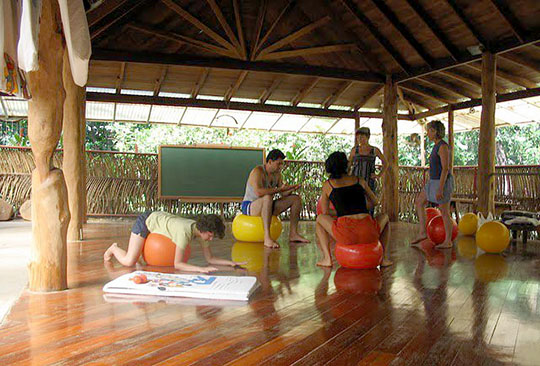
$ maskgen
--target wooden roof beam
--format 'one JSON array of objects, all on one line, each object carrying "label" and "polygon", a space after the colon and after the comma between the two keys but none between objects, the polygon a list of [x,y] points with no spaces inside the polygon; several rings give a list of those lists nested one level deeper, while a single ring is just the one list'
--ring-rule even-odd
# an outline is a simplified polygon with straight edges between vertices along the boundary
[{"label": "wooden roof beam", "polygon": [[194,85],[190,94],[191,98],[197,98],[197,95],[198,97],[200,91],[204,85],[210,72],[210,68],[204,68],[199,77],[197,81]]},{"label": "wooden roof beam", "polygon": [[203,67],[233,70],[241,70],[267,72],[292,75],[313,76],[340,80],[370,82],[381,83],[384,75],[371,72],[337,68],[333,68],[317,66],[310,66],[287,63],[283,62],[277,63],[254,61],[247,61],[235,59],[193,56],[181,54],[171,54],[140,52],[116,51],[94,48],[92,54],[92,60],[145,63],[150,64]]},{"label": "wooden roof beam", "polygon": [[314,30],[326,24],[331,20],[331,16],[326,16],[322,18],[305,26],[298,30],[279,40],[275,42],[269,46],[263,49],[257,54],[255,59],[258,60],[262,59],[265,55],[270,53],[285,46],[285,45],[289,44],[295,40],[300,38],[308,34]]},{"label": "wooden roof beam", "polygon": [[[434,107],[431,105],[427,102],[419,99],[409,93],[407,93],[402,90],[403,99],[407,102],[413,105],[414,105],[430,110]],[[398,89],[401,89],[401,86],[398,86]],[[416,114],[415,112],[412,116],[413,116],[417,115]]]},{"label": "wooden roof beam", "polygon": [[118,24],[125,21],[133,16],[133,15],[145,4],[150,0],[133,0],[128,3],[132,4],[130,8],[120,13],[116,16],[112,18],[110,22],[104,24],[100,27],[94,27],[90,28],[90,34],[91,40],[96,39],[102,35],[110,28],[114,25]]},{"label": "wooden roof beam", "polygon": [[460,52],[456,46],[455,46],[424,9],[418,1],[419,0],[406,0],[407,3],[426,25],[437,39],[443,46],[455,62],[460,59]]},{"label": "wooden roof beam", "polygon": [[379,84],[374,87],[364,96],[356,103],[354,107],[354,111],[358,111],[360,109],[365,105],[376,95],[384,88],[384,84],[382,85]]},{"label": "wooden roof beam", "polygon": [[162,85],[165,80],[166,76],[168,72],[168,66],[163,66],[161,70],[161,71],[160,75],[158,79],[156,79],[154,87],[153,94],[155,96],[159,95],[160,90]]},{"label": "wooden roof beam", "polygon": [[525,41],[527,37],[526,32],[521,24],[517,18],[505,2],[501,0],[491,0],[492,5],[493,5],[497,12],[505,21],[509,26],[511,30],[521,43]]},{"label": "wooden roof beam", "polygon": [[295,107],[310,93],[320,79],[319,77],[315,77],[306,85],[300,90],[299,90],[295,96],[291,101],[291,105]]},{"label": "wooden roof beam", "polygon": [[405,106],[410,114],[412,115],[415,114],[415,109],[413,105],[407,100],[404,97],[401,87],[398,87],[397,90],[398,97]]},{"label": "wooden roof beam", "polygon": [[356,4],[351,0],[340,0],[345,7],[354,17],[358,21],[364,25],[376,40],[386,51],[391,57],[408,76],[411,72],[410,67],[400,54],[382,34],[378,30],[376,26],[358,9]]},{"label": "wooden roof beam", "polygon": [[439,73],[447,76],[453,79],[460,81],[476,88],[482,89],[481,88],[481,83],[475,80],[465,76],[461,74],[456,70],[452,70],[444,70]]},{"label": "wooden roof beam", "polygon": [[232,84],[223,99],[227,102],[229,102],[234,95],[238,90],[248,74],[248,71],[242,71],[238,77],[233,85]]},{"label": "wooden roof beam", "polygon": [[429,76],[424,76],[424,77],[416,79],[416,81],[430,85],[430,86],[444,90],[444,91],[460,98],[467,98],[471,99],[472,98],[479,97],[479,95],[475,96],[465,91],[461,88],[448,83],[445,83],[444,80],[429,78]]},{"label": "wooden roof beam", "polygon": [[416,52],[423,60],[427,64],[431,67],[433,67],[433,58],[429,55],[421,44],[416,40],[414,36],[407,28],[399,19],[396,15],[391,9],[384,1],[380,0],[370,0],[377,8],[386,18],[398,32]]},{"label": "wooden roof beam", "polygon": [[519,56],[512,53],[504,53],[497,56],[520,66],[525,67],[530,70],[534,72],[539,73],[540,71],[540,62]]},{"label": "wooden roof beam", "polygon": [[261,4],[260,4],[256,22],[255,34],[255,38],[253,39],[251,47],[250,60],[255,60],[258,53],[259,41],[264,23],[268,2],[267,0],[262,0]]},{"label": "wooden roof beam", "polygon": [[247,60],[247,53],[246,46],[243,29],[241,15],[241,11],[238,2],[238,0],[233,0],[233,8],[235,19],[238,37],[238,39],[240,46],[242,59]]},{"label": "wooden roof beam", "polygon": [[120,94],[122,87],[123,82],[125,78],[125,76],[126,62],[122,62],[120,66],[120,70],[118,75],[116,79],[115,86],[115,92],[116,94]]},{"label": "wooden roof beam", "polygon": [[161,0],[167,7],[182,17],[187,21],[199,29],[216,42],[224,48],[234,52],[236,52],[234,45],[233,45],[211,29],[197,18],[188,12],[172,0]]},{"label": "wooden roof beam", "polygon": [[244,58],[241,56],[245,54],[245,52],[241,47],[240,43],[232,29],[225,18],[220,8],[214,0],[206,0],[210,6],[216,17],[226,34],[229,39],[229,43],[233,44],[239,57]]},{"label": "wooden roof beam", "polygon": [[273,80],[272,84],[268,88],[264,90],[260,98],[259,99],[259,103],[263,104],[267,101],[278,86],[282,83],[285,78],[284,76],[278,76]]},{"label": "wooden roof beam", "polygon": [[348,81],[350,82],[345,82],[341,84],[341,86],[327,97],[325,99],[322,104],[324,108],[328,109],[330,106],[334,104],[334,102],[340,98],[354,83],[353,81]]},{"label": "wooden roof beam", "polygon": [[[236,102],[232,101],[228,102],[224,101],[184,98],[176,98],[153,96],[131,95],[88,92],[86,95],[86,101],[106,102],[136,104],[149,104],[169,106],[205,108],[216,109],[225,109],[262,112],[275,113],[280,113],[300,115],[326,117],[347,118],[353,118],[356,112],[360,117],[373,118],[382,118],[382,113],[378,112],[358,112],[329,109],[287,106],[267,104]],[[411,116],[404,114],[398,114],[398,119],[403,120],[411,120]]]},{"label": "wooden roof beam", "polygon": [[453,101],[449,99],[437,95],[430,89],[425,88],[421,86],[415,85],[411,86],[410,84],[405,85],[400,83],[400,87],[410,92],[428,99],[429,100],[433,100],[443,104],[449,104],[453,103]]},{"label": "wooden roof beam", "polygon": [[[496,71],[496,77],[527,89],[537,88],[537,84],[531,81],[520,76],[514,75],[508,72],[502,70],[498,68]],[[481,66],[475,63],[467,64],[467,66],[473,69],[481,72],[482,70]]]},{"label": "wooden roof beam", "polygon": [[254,53],[257,54],[260,50],[260,49],[266,42],[276,26],[278,24],[288,11],[290,11],[296,3],[296,0],[291,0],[285,5],[278,16],[271,25],[264,35],[256,45]]},{"label": "wooden roof beam", "polygon": [[461,8],[457,4],[455,0],[445,0],[452,9],[456,15],[460,18],[461,22],[467,27],[470,32],[480,44],[484,46],[485,49],[489,49],[489,44],[487,40],[482,36],[478,29],[467,17]]},{"label": "wooden roof beam", "polygon": [[86,13],[87,17],[88,27],[92,27],[100,21],[116,10],[123,5],[129,1],[127,0],[109,0],[103,2],[98,6],[90,10]]},{"label": "wooden roof beam", "polygon": [[351,43],[343,44],[320,46],[297,49],[282,51],[273,52],[266,54],[261,54],[258,60],[264,61],[280,59],[284,58],[297,57],[303,57],[316,54],[321,54],[337,52],[350,50],[355,48],[357,44]]}]

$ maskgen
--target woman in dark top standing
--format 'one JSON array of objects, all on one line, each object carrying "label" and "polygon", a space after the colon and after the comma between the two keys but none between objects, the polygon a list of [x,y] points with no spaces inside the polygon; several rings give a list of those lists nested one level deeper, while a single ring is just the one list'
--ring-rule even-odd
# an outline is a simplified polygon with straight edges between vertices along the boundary
[{"label": "woman in dark top standing", "polygon": [[[372,191],[375,192],[376,188],[376,179],[379,179],[384,173],[387,167],[386,160],[380,149],[369,144],[370,133],[370,129],[366,127],[361,127],[356,130],[355,137],[355,145],[352,149],[349,155],[349,165],[351,169],[351,175],[365,179]],[[381,170],[376,174],[376,169],[375,161],[378,156],[381,162]],[[373,211],[369,212],[373,215]]]},{"label": "woman in dark top standing", "polygon": [[426,185],[424,190],[419,194],[416,200],[416,208],[420,223],[420,230],[418,236],[411,244],[415,245],[426,239],[426,217],[425,208],[428,202],[430,202],[438,205],[441,211],[446,233],[446,237],[444,242],[435,247],[439,249],[448,248],[452,248],[451,234],[452,236],[452,222],[450,210],[450,203],[454,187],[454,181],[452,173],[451,160],[451,153],[448,143],[443,140],[445,133],[445,127],[441,121],[435,120],[427,123],[427,135],[429,139],[435,143],[429,158],[429,172],[430,178]]},{"label": "woman in dark top standing", "polygon": [[[378,240],[388,222],[388,217],[385,213],[380,215],[375,219],[370,215],[369,210],[379,203],[377,198],[364,179],[346,174],[348,162],[344,152],[334,152],[328,158],[325,163],[326,172],[330,174],[330,179],[323,184],[321,199],[322,214],[317,217],[316,224],[316,230],[319,248],[323,255],[323,259],[316,264],[320,266],[332,267],[332,258],[330,252],[330,239],[334,239],[339,243],[352,245],[371,243]],[[329,214],[329,202],[334,205],[338,217],[337,221]],[[385,245],[382,266],[387,266],[393,263],[387,259],[387,249]]]}]

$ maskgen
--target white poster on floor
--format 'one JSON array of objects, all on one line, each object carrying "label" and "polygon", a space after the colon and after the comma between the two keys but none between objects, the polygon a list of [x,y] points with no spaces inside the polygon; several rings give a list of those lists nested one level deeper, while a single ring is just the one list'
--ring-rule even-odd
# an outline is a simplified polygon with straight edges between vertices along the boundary
[{"label": "white poster on floor", "polygon": [[[223,300],[232,300],[247,301],[252,293],[257,289],[258,283],[256,277],[248,276],[224,276],[176,274],[142,271],[136,271],[121,276],[106,284],[102,289],[106,293],[164,296],[184,297]],[[140,280],[144,277],[144,281]]]}]

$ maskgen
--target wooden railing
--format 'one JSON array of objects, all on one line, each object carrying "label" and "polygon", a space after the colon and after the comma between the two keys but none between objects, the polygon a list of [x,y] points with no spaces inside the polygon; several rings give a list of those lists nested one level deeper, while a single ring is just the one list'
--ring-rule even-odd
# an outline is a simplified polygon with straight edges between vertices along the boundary
[{"label": "wooden railing", "polygon": [[[151,154],[95,151],[87,151],[87,209],[89,215],[123,216],[133,215],[146,210],[163,210],[188,216],[220,211],[220,205],[216,203],[184,203],[180,205],[178,201],[170,200],[160,200],[157,196],[157,154]],[[513,208],[530,211],[540,211],[540,165],[533,166],[500,166],[496,168],[496,201],[510,203]],[[30,197],[31,185],[31,172],[35,166],[30,149],[0,146],[0,197],[8,201],[17,208]],[[313,220],[316,215],[316,205],[323,182],[326,178],[323,162],[311,161],[286,161],[283,173],[285,182],[303,184],[299,192],[304,202],[301,218],[305,220]],[[400,220],[415,221],[414,200],[423,187],[428,175],[427,169],[420,167],[399,167]],[[459,198],[476,198],[477,167],[454,167],[455,187],[455,196]],[[239,210],[239,203],[228,203],[224,205],[225,218],[231,219]],[[59,150],[54,153],[53,166],[61,167],[63,151]]]}]

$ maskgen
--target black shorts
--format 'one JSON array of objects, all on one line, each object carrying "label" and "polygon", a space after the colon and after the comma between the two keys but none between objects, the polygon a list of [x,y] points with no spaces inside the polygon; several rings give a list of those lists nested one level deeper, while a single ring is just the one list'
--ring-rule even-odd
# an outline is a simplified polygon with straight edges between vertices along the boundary
[{"label": "black shorts", "polygon": [[132,233],[139,235],[144,238],[146,238],[149,234],[150,233],[146,225],[146,220],[150,215],[153,212],[149,211],[138,216],[131,230]]}]

